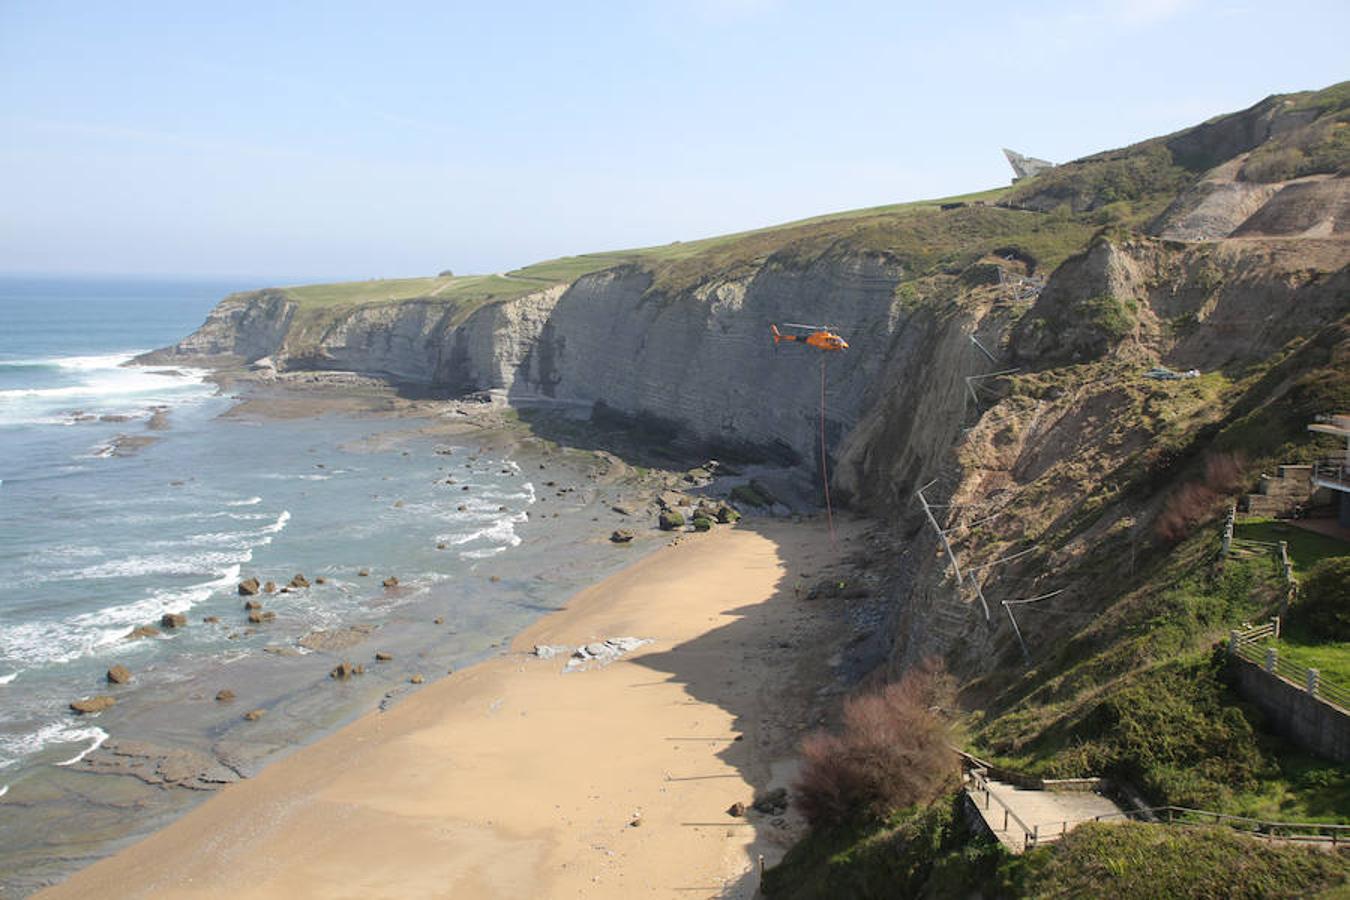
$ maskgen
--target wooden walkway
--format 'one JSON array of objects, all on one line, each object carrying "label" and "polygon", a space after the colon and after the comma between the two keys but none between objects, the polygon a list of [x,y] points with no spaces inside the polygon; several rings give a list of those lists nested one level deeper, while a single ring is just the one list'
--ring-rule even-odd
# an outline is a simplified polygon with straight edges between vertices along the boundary
[{"label": "wooden walkway", "polygon": [[1022,788],[990,779],[978,770],[972,770],[965,789],[990,830],[1000,842],[1012,852],[1018,854],[1041,843],[1058,839],[1082,822],[1104,817],[1123,818],[1123,812],[1114,802],[1096,793],[1080,790],[1060,791]]}]

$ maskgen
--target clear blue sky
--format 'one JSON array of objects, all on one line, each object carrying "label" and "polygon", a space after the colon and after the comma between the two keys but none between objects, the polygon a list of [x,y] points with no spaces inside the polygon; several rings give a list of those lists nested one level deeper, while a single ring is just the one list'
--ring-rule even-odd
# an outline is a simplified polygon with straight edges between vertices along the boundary
[{"label": "clear blue sky", "polygon": [[1350,2],[1175,0],[975,3],[801,2],[794,0],[664,0],[660,2],[247,2],[0,0],[0,271],[252,275],[340,278],[502,270],[545,257],[701,237],[835,210],[971,191],[1007,182],[1002,145],[1058,162],[1177,129],[1279,92],[1321,87],[1349,77]]}]

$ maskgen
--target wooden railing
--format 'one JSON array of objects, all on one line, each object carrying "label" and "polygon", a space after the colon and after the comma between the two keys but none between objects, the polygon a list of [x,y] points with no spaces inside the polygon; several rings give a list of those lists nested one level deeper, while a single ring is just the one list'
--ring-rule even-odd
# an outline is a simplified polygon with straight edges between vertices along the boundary
[{"label": "wooden railing", "polygon": [[1161,806],[1093,817],[1093,821],[1105,821],[1116,818],[1145,819],[1151,817],[1162,824],[1195,826],[1220,825],[1230,827],[1260,838],[1294,841],[1325,842],[1335,847],[1350,842],[1350,825],[1294,822],[1274,822],[1178,806]]},{"label": "wooden railing", "polygon": [[1350,689],[1343,685],[1323,679],[1319,670],[1296,665],[1280,657],[1277,649],[1264,645],[1267,640],[1277,640],[1280,635],[1280,621],[1277,616],[1268,623],[1245,630],[1230,632],[1229,647],[1230,654],[1258,666],[1272,676],[1282,678],[1301,688],[1311,695],[1320,698],[1350,712]]},{"label": "wooden railing", "polygon": [[998,804],[1003,812],[1003,824],[1002,831],[1008,832],[1010,824],[1014,823],[1024,833],[1024,846],[1029,847],[1035,846],[1036,836],[1036,829],[1029,828],[1023,820],[1015,814],[1007,804],[990,790],[985,770],[978,767],[969,769],[972,785],[966,789],[973,799],[978,794],[983,794],[983,804],[986,811],[990,808],[991,801]]}]

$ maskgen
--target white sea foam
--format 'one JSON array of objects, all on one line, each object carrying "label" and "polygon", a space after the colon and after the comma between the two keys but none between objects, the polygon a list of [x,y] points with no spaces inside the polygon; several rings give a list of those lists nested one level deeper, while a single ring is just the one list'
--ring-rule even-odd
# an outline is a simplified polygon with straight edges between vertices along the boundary
[{"label": "white sea foam", "polygon": [[265,473],[261,477],[271,480],[293,480],[322,481],[331,479],[333,474],[297,474],[275,473]]},{"label": "white sea foam", "polygon": [[6,675],[0,676],[0,685],[7,685],[13,682],[17,677],[19,673],[18,671]]},{"label": "white sea foam", "polygon": [[[54,764],[58,766],[70,766],[80,761],[103,744],[110,735],[99,727],[92,727],[80,733],[82,737],[86,736],[93,741],[91,745],[70,759]],[[76,734],[72,731],[72,737]]]},{"label": "white sea foam", "polygon": [[512,515],[505,515],[493,521],[490,525],[469,532],[437,536],[438,541],[457,546],[481,540],[502,544],[508,547],[518,546],[524,540],[515,533],[514,526],[527,520],[527,516],[522,512]]},{"label": "white sea foam", "polygon": [[80,725],[63,721],[54,721],[43,725],[35,730],[19,734],[0,736],[0,752],[7,758],[0,764],[0,768],[12,766],[24,758],[40,752],[49,746],[89,741],[94,743],[76,757],[56,765],[72,765],[102,744],[110,735],[98,726]]},{"label": "white sea foam", "polygon": [[505,546],[494,547],[476,550],[463,551],[459,554],[462,559],[472,559],[476,560],[489,558],[503,552],[509,548]]},{"label": "white sea foam", "polygon": [[[76,581],[102,579],[137,578],[152,575],[187,576],[217,573],[223,569],[252,559],[251,546],[229,550],[204,552],[191,554],[173,553],[142,555],[107,560],[77,569],[58,570],[44,576],[43,581],[71,580]],[[264,537],[252,546],[258,546],[270,540]]]},{"label": "white sea foam", "polygon": [[17,388],[0,390],[0,425],[71,423],[69,411],[73,406],[91,414],[126,413],[148,415],[147,406],[200,401],[214,393],[214,387],[205,383],[205,370],[156,366],[125,366],[139,351],[117,354],[42,358],[7,362],[3,365],[45,367],[60,370],[64,379],[75,379],[77,383],[48,387]]},{"label": "white sea foam", "polygon": [[[131,628],[156,619],[164,613],[185,613],[217,592],[233,586],[240,574],[241,564],[236,563],[220,568],[216,578],[182,588],[152,590],[141,600],[107,607],[59,621],[43,620],[8,625],[0,630],[0,658],[32,664],[60,664],[117,649],[121,652],[137,652],[149,645],[143,641],[126,643],[125,638]],[[252,557],[249,551],[243,562]]]},{"label": "white sea foam", "polygon": [[0,798],[2,798],[8,793],[10,785],[6,784],[7,785],[0,786]]},{"label": "white sea foam", "polygon": [[255,496],[245,499],[232,501],[228,501],[224,504],[231,507],[256,505],[262,501],[261,496]]}]

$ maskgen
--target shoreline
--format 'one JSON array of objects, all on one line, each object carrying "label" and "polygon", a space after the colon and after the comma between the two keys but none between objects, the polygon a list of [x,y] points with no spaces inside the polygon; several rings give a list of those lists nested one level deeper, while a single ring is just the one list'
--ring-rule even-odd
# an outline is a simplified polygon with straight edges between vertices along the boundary
[{"label": "shoreline", "polygon": [[[7,814],[0,893],[25,895],[171,823],[224,783],[251,776],[276,759],[316,741],[379,705],[395,704],[423,688],[408,678],[422,673],[429,685],[451,666],[457,669],[500,654],[513,635],[596,580],[595,568],[606,574],[661,545],[654,529],[628,548],[616,549],[602,537],[623,517],[608,513],[607,495],[634,489],[634,474],[619,464],[536,440],[499,411],[484,409],[479,417],[453,414],[462,405],[478,412],[479,405],[401,401],[388,385],[375,385],[354,403],[343,386],[318,382],[302,385],[237,383],[235,391],[220,391],[226,408],[201,421],[259,425],[309,419],[317,429],[328,414],[351,421],[361,436],[333,442],[327,453],[382,453],[405,457],[414,444],[429,452],[434,440],[467,445],[460,451],[528,462],[527,478],[556,480],[572,493],[544,498],[532,521],[515,526],[528,536],[529,550],[471,563],[447,588],[413,582],[391,602],[374,577],[369,585],[351,575],[376,557],[332,557],[343,572],[331,572],[313,560],[273,571],[252,564],[249,571],[283,580],[293,568],[327,576],[335,600],[368,586],[370,595],[336,624],[310,628],[367,629],[359,646],[303,649],[294,620],[285,614],[221,657],[202,656],[185,669],[140,655],[128,660],[136,678],[131,686],[105,686],[100,664],[70,682],[68,696],[115,693],[119,704],[102,715],[79,720],[61,709],[71,728],[83,726],[82,743],[59,747],[2,780]],[[190,613],[189,641],[246,630],[231,578],[229,588]],[[377,666],[350,683],[333,683],[326,673],[343,658],[368,661],[375,650],[393,651],[397,660]],[[260,723],[241,720],[244,711],[258,707],[271,711]],[[477,595],[476,606],[462,607],[460,583]],[[214,701],[221,687],[239,695],[238,703]],[[141,645],[121,642],[111,660],[124,656]],[[453,507],[457,493],[437,500]]]},{"label": "shoreline", "polygon": [[[831,683],[848,628],[835,610],[800,597],[796,586],[834,561],[822,523],[757,520],[661,548],[573,596],[564,607],[529,626],[511,642],[510,651],[430,683],[386,712],[373,711],[264,767],[259,775],[224,789],[159,831],[36,896],[83,896],[92,892],[153,896],[407,895],[502,896],[630,896],[751,895],[758,855],[774,860],[796,831],[792,814],[729,816],[728,807],[788,781],[796,739],[821,719],[819,685]],[[529,653],[534,644],[568,647],[629,635],[653,641],[604,666],[563,673],[565,655],[546,660]]]}]

